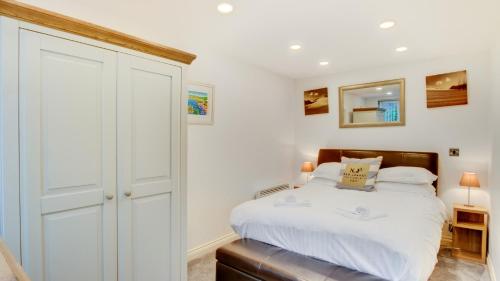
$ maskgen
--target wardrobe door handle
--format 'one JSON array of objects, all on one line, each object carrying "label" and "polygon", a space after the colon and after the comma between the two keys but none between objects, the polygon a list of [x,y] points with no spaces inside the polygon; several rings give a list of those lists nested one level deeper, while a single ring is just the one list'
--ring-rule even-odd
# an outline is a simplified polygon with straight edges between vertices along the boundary
[{"label": "wardrobe door handle", "polygon": [[129,191],[128,191],[123,194],[127,197],[129,197],[133,194]]},{"label": "wardrobe door handle", "polygon": [[115,197],[111,194],[109,194],[104,197],[108,200],[111,200]]}]

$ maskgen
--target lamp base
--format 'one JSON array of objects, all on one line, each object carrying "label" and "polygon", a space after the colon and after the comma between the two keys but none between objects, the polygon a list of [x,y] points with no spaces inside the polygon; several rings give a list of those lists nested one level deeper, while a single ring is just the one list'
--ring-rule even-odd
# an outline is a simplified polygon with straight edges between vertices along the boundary
[{"label": "lamp base", "polygon": [[470,185],[468,188],[468,202],[469,203],[465,204],[465,206],[471,208],[475,206],[471,204],[470,203]]}]

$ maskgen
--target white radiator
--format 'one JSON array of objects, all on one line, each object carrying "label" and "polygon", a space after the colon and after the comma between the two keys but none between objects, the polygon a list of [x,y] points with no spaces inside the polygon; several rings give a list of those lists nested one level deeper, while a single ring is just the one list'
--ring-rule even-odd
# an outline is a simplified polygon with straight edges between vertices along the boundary
[{"label": "white radiator", "polygon": [[257,199],[268,196],[272,194],[286,190],[288,190],[292,189],[291,185],[287,184],[283,184],[281,185],[276,186],[263,190],[262,190],[256,193],[255,198],[256,199]]}]

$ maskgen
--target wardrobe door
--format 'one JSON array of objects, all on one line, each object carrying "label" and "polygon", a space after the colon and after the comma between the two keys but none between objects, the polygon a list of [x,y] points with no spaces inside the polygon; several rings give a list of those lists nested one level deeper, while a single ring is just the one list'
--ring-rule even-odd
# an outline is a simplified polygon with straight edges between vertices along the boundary
[{"label": "wardrobe door", "polygon": [[116,108],[116,53],[99,48],[25,30],[20,30],[20,149],[22,238],[22,263],[33,281],[117,281],[116,216]]},{"label": "wardrobe door", "polygon": [[181,68],[167,64],[123,54],[119,54],[118,77],[118,179],[119,281],[149,281],[180,280],[180,228],[178,195],[180,132],[181,80]]}]

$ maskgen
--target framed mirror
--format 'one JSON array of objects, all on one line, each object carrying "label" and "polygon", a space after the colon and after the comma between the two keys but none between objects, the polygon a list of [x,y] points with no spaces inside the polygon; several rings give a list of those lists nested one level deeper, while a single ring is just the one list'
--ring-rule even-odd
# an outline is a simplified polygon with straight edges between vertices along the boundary
[{"label": "framed mirror", "polygon": [[372,127],[395,126],[405,126],[405,79],[392,80],[341,87],[339,89],[339,120],[341,128]]}]

